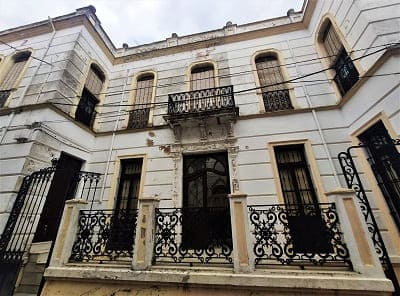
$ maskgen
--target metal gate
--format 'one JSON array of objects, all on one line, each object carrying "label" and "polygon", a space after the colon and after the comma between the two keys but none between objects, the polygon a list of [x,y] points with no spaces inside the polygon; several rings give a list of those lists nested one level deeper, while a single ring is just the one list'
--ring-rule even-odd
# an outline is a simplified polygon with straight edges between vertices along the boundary
[{"label": "metal gate", "polygon": [[[32,242],[40,217],[40,215],[53,180],[55,173],[59,171],[54,161],[53,166],[35,172],[29,175],[24,177],[19,191],[0,239],[0,295],[11,295],[21,266],[23,261],[24,254],[28,251]],[[74,192],[69,192],[73,194],[70,198],[73,198],[79,192],[80,198],[93,201],[98,183],[100,178],[100,174],[88,172],[78,172],[73,174]]]},{"label": "metal gate", "polygon": [[[351,154],[352,150],[362,148],[368,148],[367,146],[361,143],[358,145],[349,147],[346,152],[342,152],[338,154],[338,159],[340,163],[348,188],[353,189],[355,192],[363,214],[375,248],[385,273],[387,277],[392,281],[395,288],[395,294],[400,293],[400,286],[386,248],[368,199],[367,195],[356,167],[355,163]],[[390,143],[382,143],[382,145],[400,145],[400,139],[394,140]]]}]

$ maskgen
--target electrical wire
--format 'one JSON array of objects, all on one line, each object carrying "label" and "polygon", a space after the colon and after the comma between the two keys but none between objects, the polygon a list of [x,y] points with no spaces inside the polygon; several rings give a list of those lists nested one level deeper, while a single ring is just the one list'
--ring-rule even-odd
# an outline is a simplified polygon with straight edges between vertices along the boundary
[{"label": "electrical wire", "polygon": [[[267,70],[277,68],[286,67],[291,65],[300,64],[312,61],[322,60],[334,57],[333,55],[326,56],[304,60],[303,61],[281,64],[274,66],[264,67],[262,68],[249,70],[221,75],[206,77],[208,78],[199,78],[190,80],[186,80],[172,83],[160,84],[157,85],[157,89],[179,85],[202,80],[219,78],[220,79],[241,76],[245,74],[256,72],[259,70]],[[388,49],[395,46],[400,45],[400,43],[389,43],[387,44],[382,44],[382,45],[359,49],[351,51],[351,53],[354,52],[382,47],[384,47],[377,51],[372,53],[370,53],[366,56]],[[92,95],[96,96],[103,95],[108,95],[108,96],[121,94],[121,91],[109,91],[105,92],[100,92]],[[144,88],[130,88],[125,91],[134,91],[139,90]],[[229,67],[225,68],[219,68],[219,71],[227,69],[230,70],[234,67]],[[80,95],[76,95],[68,97],[66,98],[80,98]],[[364,57],[362,56],[354,59],[354,61]],[[162,79],[175,78],[173,77],[166,77]],[[237,67],[242,67],[242,65],[234,66]]]},{"label": "electrical wire", "polygon": [[[336,56],[334,55],[326,55],[328,56],[319,57],[296,62],[281,64],[274,66],[265,67],[254,70],[254,69],[250,70],[232,73],[222,75],[212,76],[205,78],[200,78],[172,83],[157,85],[157,89],[167,87],[183,84],[195,81],[199,81],[212,78],[227,78],[232,77],[239,76],[250,73],[260,70],[265,70],[283,67],[314,61],[327,59]],[[365,56],[370,55],[400,44],[400,42],[395,43],[390,43],[352,50],[349,54],[360,51],[383,47],[385,47],[375,52],[371,53]],[[112,92],[108,91],[109,92],[102,92],[92,95],[96,96],[103,95],[117,95],[121,94],[121,91],[116,91]],[[63,98],[68,98],[72,99],[82,97],[75,92],[75,96],[63,96]],[[7,43],[0,40],[0,42],[18,51],[18,49]],[[231,69],[237,67],[243,67],[240,65],[236,66],[224,68],[220,68],[219,71],[226,69]],[[135,91],[142,88],[132,88],[125,91]],[[52,65],[43,60],[36,58],[32,56],[32,58],[39,60],[50,65]],[[353,60],[354,61],[359,59],[365,57],[364,55]],[[174,78],[172,77],[166,77],[162,79]],[[64,69],[58,68],[62,71]],[[140,106],[137,103],[136,106]],[[102,105],[105,106],[106,104]]]},{"label": "electrical wire", "polygon": [[[1,43],[19,52],[22,51],[23,51],[23,49],[19,49],[1,40],[0,39],[0,43]],[[45,61],[42,59],[36,57],[32,55],[30,57],[33,59],[40,61],[47,64],[51,66],[52,66],[54,65],[50,63],[46,61]]]},{"label": "electrical wire", "polygon": [[[297,80],[304,78],[321,73],[322,73],[328,70],[334,69],[334,67],[329,67],[323,69],[306,74],[287,80],[271,84],[261,86],[247,89],[244,89],[239,91],[235,91],[234,94],[236,94],[255,90],[262,89],[267,87],[276,86],[284,84],[291,83]],[[99,107],[103,107],[134,106],[150,106],[165,105],[169,103],[167,102],[159,102],[155,103],[151,103],[131,104],[113,104],[109,103],[98,105],[96,106]],[[355,61],[377,53],[382,51],[386,49],[385,47],[384,49],[380,49],[365,55],[359,57],[355,59],[348,59],[351,61]],[[78,106],[78,104],[66,103],[55,102],[51,101],[51,103],[55,105]],[[213,97],[214,96],[209,96],[209,97]],[[329,79],[325,80],[329,81]],[[207,97],[203,97],[203,98],[207,98]]]}]

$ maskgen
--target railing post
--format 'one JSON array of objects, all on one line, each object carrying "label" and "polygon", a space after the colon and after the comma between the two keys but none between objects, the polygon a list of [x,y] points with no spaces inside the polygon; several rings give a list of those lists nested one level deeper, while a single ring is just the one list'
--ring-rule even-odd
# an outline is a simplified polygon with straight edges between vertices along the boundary
[{"label": "railing post", "polygon": [[51,266],[61,266],[65,265],[68,261],[71,254],[73,245],[77,231],[78,227],[80,210],[84,209],[88,203],[87,201],[80,199],[72,199],[66,201],[62,218],[58,232],[52,256],[50,263]]},{"label": "railing post", "polygon": [[254,257],[251,251],[252,247],[251,248],[250,232],[248,212],[247,205],[247,195],[239,192],[235,192],[227,196],[229,199],[231,218],[232,235],[233,245],[233,256],[234,268],[235,272],[252,272],[254,269]]},{"label": "railing post", "polygon": [[141,270],[146,269],[151,266],[152,262],[153,254],[154,239],[155,227],[155,208],[157,208],[160,200],[153,198],[143,198],[138,200],[138,218],[133,255],[132,268],[136,270]]},{"label": "railing post", "polygon": [[352,189],[347,189],[339,188],[326,194],[332,203],[333,201],[336,205],[337,213],[339,219],[345,242],[348,248],[350,257],[354,271],[370,276],[385,278],[383,270],[378,257],[375,251],[373,243],[369,235],[368,229],[356,198],[355,193]]}]

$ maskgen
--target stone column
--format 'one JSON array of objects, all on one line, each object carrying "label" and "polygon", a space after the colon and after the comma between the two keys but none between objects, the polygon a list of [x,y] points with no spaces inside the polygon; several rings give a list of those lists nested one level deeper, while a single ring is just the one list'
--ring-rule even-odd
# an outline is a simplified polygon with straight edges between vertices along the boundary
[{"label": "stone column", "polygon": [[84,209],[88,203],[87,201],[80,199],[72,199],[66,201],[63,214],[57,236],[52,256],[50,263],[50,266],[61,266],[65,265],[68,261],[71,254],[72,248],[75,241],[78,227],[79,215],[80,210]]},{"label": "stone column", "polygon": [[231,221],[232,232],[233,248],[233,256],[234,268],[235,272],[250,272],[254,270],[254,257],[251,251],[252,249],[250,237],[250,233],[249,220],[247,206],[247,195],[239,192],[234,192],[228,196],[229,200],[230,207]]},{"label": "stone column", "polygon": [[354,191],[350,189],[337,188],[336,190],[326,193],[330,201],[335,203],[341,229],[343,233],[344,241],[346,244],[350,255],[350,259],[353,265],[354,271],[358,272],[367,276],[385,278],[383,270],[373,244],[362,213]]},{"label": "stone column", "polygon": [[143,198],[138,200],[138,216],[136,232],[134,250],[133,257],[132,268],[136,270],[141,270],[146,269],[151,266],[152,262],[154,241],[155,227],[155,208],[157,208],[160,200],[153,198]]}]

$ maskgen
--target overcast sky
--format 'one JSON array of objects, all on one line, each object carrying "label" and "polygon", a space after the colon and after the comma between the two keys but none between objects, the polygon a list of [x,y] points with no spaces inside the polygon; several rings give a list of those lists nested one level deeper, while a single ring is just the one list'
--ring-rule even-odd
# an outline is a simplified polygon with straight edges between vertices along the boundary
[{"label": "overcast sky", "polygon": [[77,8],[92,5],[96,7],[97,14],[106,32],[117,47],[121,47],[124,42],[132,46],[162,40],[170,36],[174,32],[181,36],[221,28],[229,21],[233,23],[240,24],[286,15],[288,9],[293,8],[297,11],[301,9],[304,0],[66,0],[62,1],[56,0],[0,0],[0,31],[38,21],[45,20],[48,16],[54,17],[73,12]]}]

